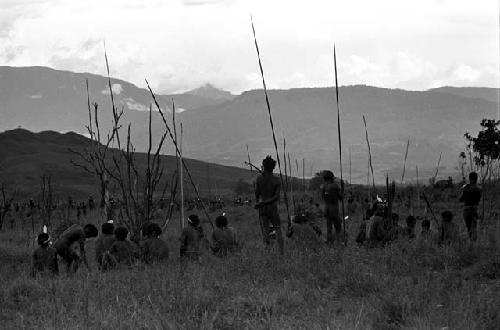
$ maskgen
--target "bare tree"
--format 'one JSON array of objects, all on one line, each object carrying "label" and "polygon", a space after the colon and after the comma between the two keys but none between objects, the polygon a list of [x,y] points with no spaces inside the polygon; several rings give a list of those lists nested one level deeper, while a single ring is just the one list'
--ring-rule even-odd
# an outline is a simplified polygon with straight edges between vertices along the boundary
[{"label": "bare tree", "polygon": [[0,200],[0,230],[2,230],[4,222],[10,212],[12,208],[12,203],[14,199],[15,195],[15,192],[7,193],[6,190],[4,183],[1,183],[0,186],[1,199]]},{"label": "bare tree", "polygon": [[109,195],[108,191],[110,187],[115,187],[119,196],[119,201],[117,205],[122,222],[130,229],[133,237],[137,237],[143,224],[152,220],[167,192],[168,182],[165,178],[165,168],[160,153],[168,133],[163,133],[159,140],[153,143],[152,128],[152,109],[150,105],[149,114],[148,137],[148,149],[145,155],[137,154],[131,138],[131,126],[129,122],[126,133],[126,142],[123,146],[119,138],[122,127],[121,120],[124,112],[122,108],[119,112],[115,105],[107,55],[105,51],[105,57],[108,76],[108,86],[111,100],[112,126],[103,140],[100,128],[97,103],[91,103],[88,82],[86,80],[89,123],[86,127],[91,141],[90,146],[82,151],[70,150],[80,159],[71,163],[90,173],[96,175],[100,182],[101,206],[105,205],[108,214],[109,204]]}]

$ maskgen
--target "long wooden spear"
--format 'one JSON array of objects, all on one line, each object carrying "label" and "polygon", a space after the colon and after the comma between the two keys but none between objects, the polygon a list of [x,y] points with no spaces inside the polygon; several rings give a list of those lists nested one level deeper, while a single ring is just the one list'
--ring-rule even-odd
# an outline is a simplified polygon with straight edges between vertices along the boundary
[{"label": "long wooden spear", "polygon": [[367,128],[367,125],[365,116],[363,114],[363,119],[365,130],[365,135],[368,148],[369,158],[369,166],[371,171],[372,179],[373,189],[376,190],[375,186],[374,177],[374,172],[372,162],[371,148],[370,146]]},{"label": "long wooden spear", "polygon": [[[337,113],[338,131],[339,153],[340,174],[341,182],[341,190],[343,196],[344,194],[343,172],[342,163],[342,153],[341,130],[340,111],[339,102],[338,79],[337,67],[336,58],[336,49],[334,43],[334,58],[335,80],[336,99]],[[341,200],[342,212],[342,216],[344,235],[344,244],[347,244],[346,239],[346,229],[345,214],[344,199],[344,195]]]},{"label": "long wooden spear", "polygon": [[408,141],[406,146],[406,150],[404,158],[403,171],[402,173],[401,184],[404,184],[405,171],[407,158],[408,154],[409,147],[410,143],[410,138],[408,138]]},{"label": "long wooden spear", "polygon": [[438,160],[435,174],[433,178],[433,184],[434,184],[439,171],[440,164],[442,157],[442,151],[439,156],[439,159]]},{"label": "long wooden spear", "polygon": [[[150,86],[146,78],[146,83],[154,102],[157,109],[161,117],[165,127],[169,135],[169,136],[173,143],[177,153],[181,154],[179,147],[170,127],[167,121],[164,113],[159,104],[153,91]],[[185,170],[191,184],[197,197],[200,201],[203,210],[207,218],[210,223],[212,228],[214,228],[214,226],[210,216],[200,196],[198,187],[194,182],[194,180],[187,166],[185,161],[181,157],[181,164],[183,169]]]},{"label": "long wooden spear", "polygon": [[[284,183],[283,176],[281,168],[281,163],[279,155],[278,147],[275,133],[270,104],[268,95],[267,90],[266,82],[265,81],[263,68],[257,41],[256,34],[255,30],[252,15],[251,17],[251,23],[254,39],[258,60],[263,86],[265,97],[272,133],[273,141],[275,149],[277,160],[280,178],[281,186],[284,187]],[[287,213],[287,217],[288,227],[292,226],[291,225],[291,220],[289,207],[287,190],[283,188],[285,202]]]}]

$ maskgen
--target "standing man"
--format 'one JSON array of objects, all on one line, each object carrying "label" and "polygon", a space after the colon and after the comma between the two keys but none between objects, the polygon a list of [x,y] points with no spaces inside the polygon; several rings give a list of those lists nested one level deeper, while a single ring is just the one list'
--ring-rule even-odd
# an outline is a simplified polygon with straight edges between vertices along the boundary
[{"label": "standing man", "polygon": [[264,237],[264,241],[268,246],[270,243],[270,234],[272,230],[270,226],[271,224],[275,231],[281,254],[284,254],[284,245],[279,214],[278,209],[278,205],[280,197],[280,179],[274,176],[273,173],[276,165],[276,161],[271,156],[267,156],[262,162],[262,166],[263,172],[257,177],[255,187],[255,195],[256,201],[255,208],[259,210],[259,215],[261,223]]},{"label": "standing man", "polygon": [[[326,169],[323,173],[324,184],[321,187],[321,192],[322,198],[324,202],[324,215],[326,219],[327,225],[327,243],[333,243],[334,239],[332,231],[332,224],[335,230],[337,236],[341,235],[342,229],[342,222],[341,218],[339,214],[339,201],[343,199],[343,190],[335,180],[334,173]],[[341,181],[341,185],[343,184]]]},{"label": "standing man", "polygon": [[459,201],[464,203],[463,213],[463,217],[468,231],[469,237],[471,241],[476,241],[477,237],[477,225],[478,213],[477,211],[482,192],[480,188],[477,184],[478,176],[476,172],[471,172],[469,175],[469,183],[464,186],[462,190],[462,194]]}]

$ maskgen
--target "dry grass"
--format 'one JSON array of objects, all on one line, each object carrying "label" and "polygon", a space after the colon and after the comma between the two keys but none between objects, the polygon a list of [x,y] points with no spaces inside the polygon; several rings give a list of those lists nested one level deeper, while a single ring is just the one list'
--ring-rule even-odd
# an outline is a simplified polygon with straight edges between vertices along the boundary
[{"label": "dry grass", "polygon": [[[242,252],[222,260],[206,254],[200,263],[180,264],[177,258],[178,245],[176,237],[177,228],[170,228],[164,237],[170,242],[171,256],[170,262],[150,267],[140,266],[128,271],[114,271],[102,274],[95,271],[89,273],[83,268],[74,276],[63,274],[56,278],[29,278],[30,254],[33,247],[27,247],[22,231],[0,232],[0,278],[0,322],[3,328],[72,329],[302,329],[448,329],[496,329],[500,323],[498,308],[500,301],[500,289],[498,255],[498,243],[492,245],[483,234],[483,242],[471,249],[467,244],[450,247],[439,247],[428,243],[416,244],[397,242],[386,248],[369,250],[352,245],[346,248],[327,248],[313,253],[289,247],[281,260],[276,249],[266,251],[262,246],[254,210],[246,206],[227,210],[232,224],[246,241]],[[351,225],[350,237],[354,237],[355,225]],[[93,256],[91,241],[88,252]]]}]

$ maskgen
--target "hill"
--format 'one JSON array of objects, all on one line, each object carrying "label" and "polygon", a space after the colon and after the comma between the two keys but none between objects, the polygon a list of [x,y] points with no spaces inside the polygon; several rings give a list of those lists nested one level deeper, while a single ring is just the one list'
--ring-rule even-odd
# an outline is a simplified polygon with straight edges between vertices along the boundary
[{"label": "hill", "polygon": [[[43,174],[51,174],[56,190],[60,195],[71,194],[78,198],[86,198],[89,194],[97,195],[98,186],[94,176],[70,163],[79,159],[69,149],[80,151],[89,146],[90,140],[73,132],[63,134],[52,131],[46,131],[35,133],[22,129],[16,129],[0,133],[0,182],[4,182],[8,188],[14,189],[22,196],[35,196],[40,192],[41,178]],[[191,159],[186,159],[187,165],[199,189],[203,194],[212,193],[232,193],[239,179],[251,180],[251,175],[248,170],[208,163]],[[166,166],[166,178],[169,179],[176,167],[175,156],[163,156],[163,161]],[[137,154],[139,167],[145,166],[145,154]],[[186,179],[186,190],[188,195],[192,190],[189,183]]]},{"label": "hill", "polygon": [[[410,91],[358,85],[340,87],[344,172],[349,168],[349,152],[351,153],[352,181],[360,183],[366,182],[367,152],[362,115],[366,116],[376,178],[380,182],[388,172],[391,177],[400,178],[406,142],[409,137],[411,142],[407,165],[406,178],[415,179],[415,165],[419,167],[421,178],[428,178],[434,172],[439,154],[443,152],[440,176],[457,175],[457,156],[464,147],[463,135],[466,131],[477,132],[481,118],[496,118],[498,105],[494,96],[498,89],[458,88],[447,87],[425,91]],[[177,118],[184,126],[184,154],[189,157],[226,165],[241,166],[247,158],[246,145],[250,148],[251,158],[256,162],[274,151],[264,96],[262,90],[252,90],[226,99],[216,96],[225,94],[209,85],[194,91],[172,96],[158,95],[160,104],[168,114],[172,97],[180,111]],[[18,68],[0,67],[0,129],[11,129],[20,125],[31,130],[73,131],[83,134],[88,120],[85,78],[89,79],[91,100],[99,104],[99,117],[103,132],[110,128],[111,116],[107,78],[84,73],[80,74],[37,67],[31,68]],[[320,169],[331,168],[338,173],[338,149],[334,88],[299,88],[287,90],[270,90],[269,95],[277,135],[281,142],[285,135],[292,162],[306,160],[306,176]],[[112,79],[116,105],[124,108],[123,125],[131,123],[134,146],[139,150],[145,150],[147,143],[147,110],[152,100],[148,91],[121,80]],[[158,136],[166,129],[160,117],[155,111],[153,125],[153,135]],[[173,154],[173,147],[167,146],[165,153]]]}]

